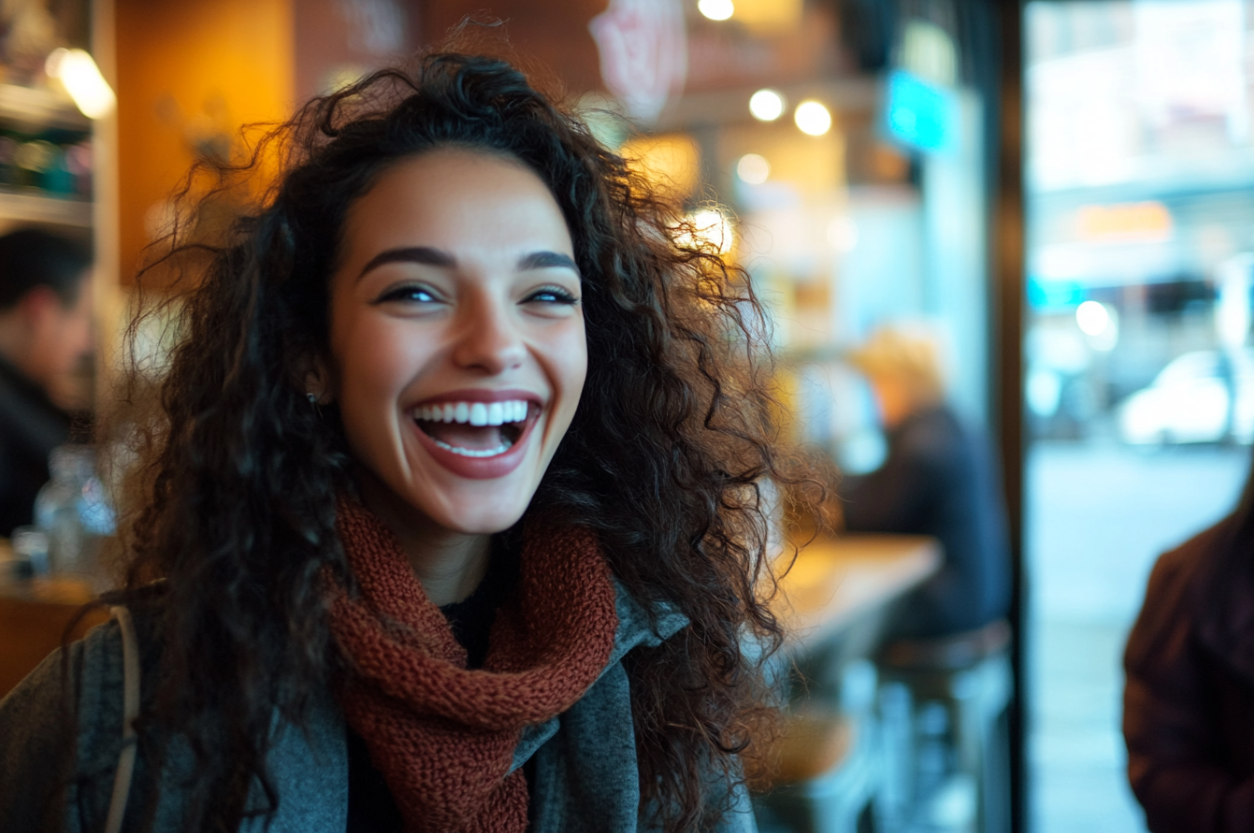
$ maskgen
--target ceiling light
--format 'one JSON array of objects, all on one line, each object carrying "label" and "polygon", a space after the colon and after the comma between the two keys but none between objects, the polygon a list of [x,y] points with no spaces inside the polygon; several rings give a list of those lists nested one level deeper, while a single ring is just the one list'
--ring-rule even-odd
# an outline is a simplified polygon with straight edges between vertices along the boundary
[{"label": "ceiling light", "polygon": [[782,115],[785,105],[783,97],[776,91],[769,89],[762,89],[753,94],[749,102],[749,108],[752,115],[760,121],[774,121]]},{"label": "ceiling light", "polygon": [[89,118],[98,119],[112,112],[116,105],[116,95],[103,77],[91,56],[85,50],[58,48],[48,55],[45,65],[45,71],[49,76],[60,80],[80,111]]},{"label": "ceiling light", "polygon": [[732,0],[699,0],[698,9],[702,15],[709,19],[717,21],[722,21],[730,19],[734,13],[734,5]]}]

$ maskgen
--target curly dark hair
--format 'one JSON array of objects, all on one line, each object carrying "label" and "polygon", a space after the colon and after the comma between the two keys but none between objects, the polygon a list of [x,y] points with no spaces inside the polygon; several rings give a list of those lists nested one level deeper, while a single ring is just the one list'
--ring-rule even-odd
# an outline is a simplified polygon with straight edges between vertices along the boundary
[{"label": "curly dark hair", "polygon": [[[196,286],[179,300],[176,345],[159,391],[159,418],[143,421],[139,478],[145,485],[125,536],[130,563],[123,597],[139,601],[153,578],[165,578],[159,687],[137,725],[154,773],[171,738],[186,735],[200,760],[187,829],[234,830],[250,812],[249,789],[259,779],[273,812],[277,796],[265,767],[273,710],[300,724],[315,692],[339,684],[351,670],[330,636],[326,576],[354,585],[335,527],[337,493],[353,488],[350,456],[333,406],[314,411],[303,394],[310,358],[328,349],[329,289],[347,211],[391,165],[437,148],[456,147],[513,158],[542,178],[568,222],[583,286],[589,369],[578,410],[526,514],[595,529],[614,574],[647,609],[666,604],[686,615],[690,625],[657,648],[635,650],[628,658],[643,804],[668,831],[710,827],[727,809],[729,784],[742,777],[737,756],[772,732],[775,718],[762,664],[781,641],[781,628],[765,603],[775,590],[768,557],[768,507],[759,483],[803,483],[793,459],[780,451],[762,309],[745,275],[695,239],[681,212],[504,60],[443,52],[424,56],[413,70],[384,69],[337,93],[314,99],[235,168],[220,170],[219,195],[236,174],[279,173],[272,187],[215,243],[180,240],[160,262],[197,255]],[[158,797],[149,795],[146,817],[150,826]]]}]

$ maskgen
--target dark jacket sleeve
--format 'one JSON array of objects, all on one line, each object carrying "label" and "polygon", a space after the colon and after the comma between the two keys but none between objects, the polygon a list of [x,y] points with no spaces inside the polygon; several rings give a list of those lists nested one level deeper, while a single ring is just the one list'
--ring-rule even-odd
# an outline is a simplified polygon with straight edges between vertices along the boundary
[{"label": "dark jacket sleeve", "polygon": [[1141,612],[1129,638],[1125,656],[1126,679],[1123,726],[1128,752],[1128,775],[1134,793],[1145,810],[1148,828],[1154,833],[1236,833],[1249,831],[1254,814],[1254,780],[1235,776],[1223,766],[1223,742],[1211,685],[1214,675],[1213,661],[1199,640],[1191,587],[1210,537],[1201,537],[1162,557],[1153,570]]}]

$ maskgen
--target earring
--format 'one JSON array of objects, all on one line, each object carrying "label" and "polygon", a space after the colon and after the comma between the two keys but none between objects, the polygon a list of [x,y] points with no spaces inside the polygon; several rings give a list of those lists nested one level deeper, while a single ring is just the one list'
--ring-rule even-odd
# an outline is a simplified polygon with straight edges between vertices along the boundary
[{"label": "earring", "polygon": [[306,396],[308,400],[311,405],[315,406],[317,405],[318,395],[312,392],[307,392]]}]

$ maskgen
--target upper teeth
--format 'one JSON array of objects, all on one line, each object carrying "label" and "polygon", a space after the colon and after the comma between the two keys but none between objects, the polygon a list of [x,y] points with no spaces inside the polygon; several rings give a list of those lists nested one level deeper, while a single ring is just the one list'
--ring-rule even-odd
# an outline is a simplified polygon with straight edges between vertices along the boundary
[{"label": "upper teeth", "polygon": [[489,425],[496,426],[508,423],[525,421],[530,405],[522,399],[487,403],[479,402],[450,402],[420,406],[413,411],[414,418],[425,421],[469,424],[476,427]]}]

